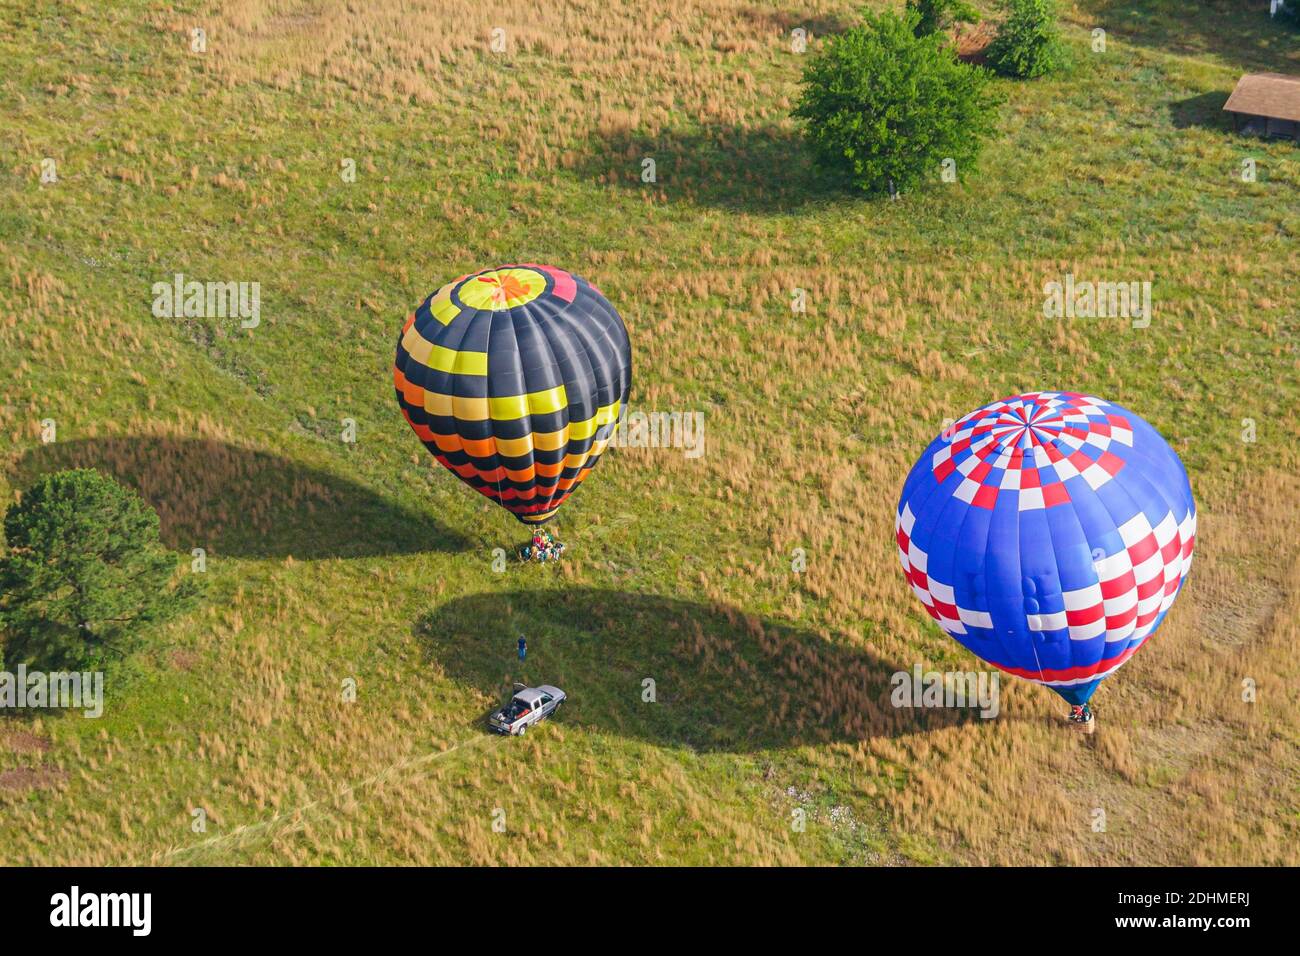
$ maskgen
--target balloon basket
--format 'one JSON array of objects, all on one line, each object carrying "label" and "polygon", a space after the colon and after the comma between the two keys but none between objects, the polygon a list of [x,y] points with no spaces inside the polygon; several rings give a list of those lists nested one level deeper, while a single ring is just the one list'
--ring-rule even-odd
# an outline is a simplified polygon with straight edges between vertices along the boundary
[{"label": "balloon basket", "polygon": [[530,541],[519,549],[520,560],[529,563],[549,563],[558,562],[565,552],[565,544],[559,541],[549,529],[539,527],[534,533]]},{"label": "balloon basket", "polygon": [[1067,716],[1066,721],[1072,729],[1079,733],[1090,735],[1094,734],[1097,723],[1095,715],[1091,720],[1085,722],[1071,721]]}]

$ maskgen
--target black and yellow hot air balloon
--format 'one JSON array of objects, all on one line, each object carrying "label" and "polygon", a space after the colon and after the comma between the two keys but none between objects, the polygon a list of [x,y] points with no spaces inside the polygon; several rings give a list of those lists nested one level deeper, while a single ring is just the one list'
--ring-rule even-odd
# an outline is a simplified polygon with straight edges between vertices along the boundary
[{"label": "black and yellow hot air balloon", "polygon": [[584,279],[554,267],[522,263],[489,269],[457,278],[434,293],[405,321],[396,350],[394,382],[402,414],[435,458],[464,481],[529,525],[546,523],[591,471],[614,434],[631,385],[631,353],[629,337],[621,317],[599,291]]}]

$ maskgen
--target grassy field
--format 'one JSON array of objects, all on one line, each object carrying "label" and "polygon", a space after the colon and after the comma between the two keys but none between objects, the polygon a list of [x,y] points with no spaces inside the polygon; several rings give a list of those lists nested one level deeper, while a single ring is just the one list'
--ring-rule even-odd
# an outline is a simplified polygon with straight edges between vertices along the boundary
[{"label": "grassy field", "polygon": [[[105,717],[0,718],[0,863],[1203,864],[1300,862],[1300,491],[1299,149],[1233,135],[1219,108],[1243,70],[1300,71],[1300,39],[1267,19],[1267,2],[1076,2],[1063,8],[1072,69],[1035,83],[997,81],[1008,99],[979,169],[895,201],[856,199],[810,167],[789,117],[802,64],[789,32],[802,25],[817,39],[855,22],[851,2],[427,2],[0,3],[0,265],[0,489],[6,500],[50,468],[94,464],[133,484],[158,510],[179,562],[208,551],[204,605],[150,634],[150,650],[109,674]],[[1006,680],[998,720],[890,708],[887,677],[896,670],[979,666],[927,619],[900,576],[891,530],[906,469],[946,420],[1006,394],[1042,388],[1079,389],[1123,404],[1156,425],[1184,459],[1201,512],[1190,580],[1158,636],[1096,695],[1101,728],[1090,738],[1062,729],[1063,703],[1042,687]],[[633,408],[704,412],[707,450],[616,449],[559,515],[566,562],[493,571],[493,549],[519,545],[524,530],[433,463],[398,414],[390,380],[395,339],[406,313],[444,280],[509,260],[549,262],[595,281],[624,316],[634,344]],[[1044,318],[1042,284],[1070,272],[1083,279],[1153,282],[1153,322]],[[261,283],[261,323],[153,317],[151,285],[186,278]],[[480,719],[512,680],[558,683],[573,697],[568,711],[523,740],[488,737]],[[512,656],[518,633],[530,636],[526,666]],[[1108,30],[1105,53],[1089,50],[1096,26]],[[644,157],[656,160],[657,183],[640,181]],[[191,51],[192,28],[205,29],[207,52]]]}]

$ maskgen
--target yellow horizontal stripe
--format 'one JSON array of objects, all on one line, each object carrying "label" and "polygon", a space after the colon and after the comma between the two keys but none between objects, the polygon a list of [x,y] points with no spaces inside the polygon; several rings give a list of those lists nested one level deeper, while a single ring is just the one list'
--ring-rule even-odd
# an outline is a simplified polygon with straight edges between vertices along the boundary
[{"label": "yellow horizontal stripe", "polygon": [[460,397],[431,392],[425,392],[424,408],[430,414],[450,417],[464,421],[482,421],[488,418],[488,400],[484,398]]},{"label": "yellow horizontal stripe", "polygon": [[511,421],[528,416],[550,414],[568,406],[568,401],[564,386],[560,385],[553,388],[522,395],[489,398],[490,415],[493,420]]},{"label": "yellow horizontal stripe", "polygon": [[584,466],[591,460],[601,455],[608,444],[609,438],[594,442],[586,452],[576,455],[572,454],[566,455],[564,462],[564,468],[580,468]]},{"label": "yellow horizontal stripe", "polygon": [[567,443],[567,429],[561,429],[553,432],[535,433],[532,437],[536,450],[551,451],[564,447]]},{"label": "yellow horizontal stripe", "polygon": [[405,332],[402,339],[402,346],[415,362],[421,365],[426,365],[429,354],[432,348],[432,343],[420,336],[413,322]]},{"label": "yellow horizontal stripe", "polygon": [[436,370],[450,373],[477,376],[487,376],[487,352],[457,351],[433,344],[430,359],[426,364]]},{"label": "yellow horizontal stripe", "polygon": [[[521,418],[523,414],[515,414],[508,418],[497,413],[525,408],[524,414],[543,414],[564,408],[564,386],[526,395],[488,399],[454,396],[424,391],[424,409],[431,415],[450,417],[463,421],[481,421],[490,418],[500,421],[509,421]],[[550,432],[538,432],[515,439],[496,438],[500,453],[514,457],[524,455],[535,449],[548,451],[562,448],[569,440],[583,440],[594,435],[599,428],[618,421],[620,402],[600,408],[591,419],[570,424],[565,428]]]},{"label": "yellow horizontal stripe", "polygon": [[509,457],[518,457],[530,454],[535,450],[546,451],[556,450],[564,447],[567,442],[567,433],[564,428],[553,432],[539,432],[513,439],[497,437],[496,442],[499,453]]},{"label": "yellow horizontal stripe", "polygon": [[476,376],[487,376],[487,352],[460,351],[433,344],[420,335],[414,324],[407,329],[402,340],[402,345],[414,361],[421,365],[443,372]]},{"label": "yellow horizontal stripe", "polygon": [[620,402],[616,401],[610,405],[599,408],[593,417],[583,422],[569,423],[569,440],[583,440],[592,436],[602,426],[618,420]]}]

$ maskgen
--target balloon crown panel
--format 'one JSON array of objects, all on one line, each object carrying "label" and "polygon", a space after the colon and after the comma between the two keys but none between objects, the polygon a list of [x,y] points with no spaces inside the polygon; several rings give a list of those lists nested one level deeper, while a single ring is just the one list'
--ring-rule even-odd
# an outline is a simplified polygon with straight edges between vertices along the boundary
[{"label": "balloon crown panel", "polygon": [[1048,685],[1072,703],[1085,703],[1101,679],[1118,669],[1160,625],[1190,568],[1196,525],[1195,507],[1186,473],[1176,454],[1153,428],[1132,412],[1092,396],[1065,392],[1037,392],[1015,396],[981,407],[955,422],[929,445],[906,479],[896,514],[896,537],[904,575],[929,614],[944,631],[980,657],[1008,673]]},{"label": "balloon crown panel", "polygon": [[518,263],[464,275],[437,290],[409,316],[399,337],[393,373],[397,399],[404,417],[434,457],[466,483],[531,525],[548,521],[596,465],[613,435],[631,386],[631,345],[621,317],[594,285],[571,273],[549,266]]}]

